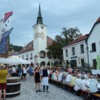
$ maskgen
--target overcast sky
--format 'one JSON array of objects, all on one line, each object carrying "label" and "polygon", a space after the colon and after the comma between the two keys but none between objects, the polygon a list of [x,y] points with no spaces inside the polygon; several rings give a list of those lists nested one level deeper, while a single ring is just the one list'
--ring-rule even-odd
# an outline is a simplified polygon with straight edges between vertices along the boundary
[{"label": "overcast sky", "polygon": [[33,29],[32,27],[35,23],[36,25],[36,20],[38,13],[38,9],[40,3],[41,6],[41,10],[42,12],[43,22],[46,26],[47,24],[47,35],[54,39],[55,35],[59,34],[59,36],[62,31],[62,28],[65,27],[69,28],[72,27],[77,27],[79,28],[81,33],[84,34],[85,34],[89,33],[93,25],[100,15],[100,0],[0,0],[0,16],[7,12],[12,11],[13,11],[13,14],[11,23],[11,27],[15,27],[14,28],[10,36],[10,42],[13,44],[17,45],[24,46],[33,39]]}]

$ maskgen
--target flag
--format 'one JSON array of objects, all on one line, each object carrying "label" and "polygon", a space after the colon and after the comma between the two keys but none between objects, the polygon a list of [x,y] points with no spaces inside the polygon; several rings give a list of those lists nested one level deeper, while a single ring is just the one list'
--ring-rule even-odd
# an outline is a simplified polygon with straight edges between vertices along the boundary
[{"label": "flag", "polygon": [[3,23],[3,19],[1,19],[0,22],[0,34],[2,34]]},{"label": "flag", "polygon": [[6,53],[7,49],[7,39],[9,36],[9,35],[13,29],[12,27],[11,29],[2,34],[2,38],[0,44],[0,53]]},{"label": "flag", "polygon": [[[14,13],[12,12],[7,12],[9,13],[5,13],[4,20],[3,22],[7,22],[5,21]],[[8,20],[8,22],[9,22],[9,21]]]},{"label": "flag", "polygon": [[0,21],[0,34],[2,34],[10,29],[11,15],[12,17],[13,12],[7,12],[6,14],[5,12],[4,19],[3,17]]},{"label": "flag", "polygon": [[1,19],[0,22],[3,22],[3,19]]}]

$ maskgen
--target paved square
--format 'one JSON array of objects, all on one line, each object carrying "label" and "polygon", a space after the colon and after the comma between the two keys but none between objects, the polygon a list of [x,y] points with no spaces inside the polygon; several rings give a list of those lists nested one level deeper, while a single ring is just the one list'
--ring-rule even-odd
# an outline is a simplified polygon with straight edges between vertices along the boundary
[{"label": "paved square", "polygon": [[[32,77],[27,77],[27,80],[26,81],[22,81],[21,84],[21,94],[18,96],[10,98],[5,99],[8,100],[82,100],[82,97],[79,97],[74,94],[60,88],[55,86],[56,85],[51,85],[50,83],[49,88],[49,93],[45,92],[36,93],[35,88],[35,86],[34,81]],[[42,90],[42,85],[41,88]]]}]

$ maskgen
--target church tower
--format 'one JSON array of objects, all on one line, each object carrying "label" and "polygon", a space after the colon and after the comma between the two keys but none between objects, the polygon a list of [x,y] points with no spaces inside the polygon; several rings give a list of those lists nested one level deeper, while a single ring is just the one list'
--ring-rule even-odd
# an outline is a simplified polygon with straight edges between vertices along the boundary
[{"label": "church tower", "polygon": [[39,8],[37,20],[36,24],[33,26],[34,34],[34,42],[33,40],[34,44],[33,42],[34,46],[33,45],[34,49],[34,54],[33,52],[34,56],[34,63],[38,63],[38,65],[41,61],[40,54],[41,51],[44,51],[45,53],[47,46],[47,40],[46,29],[46,25],[43,24],[43,20],[41,12],[41,8],[39,4]]}]

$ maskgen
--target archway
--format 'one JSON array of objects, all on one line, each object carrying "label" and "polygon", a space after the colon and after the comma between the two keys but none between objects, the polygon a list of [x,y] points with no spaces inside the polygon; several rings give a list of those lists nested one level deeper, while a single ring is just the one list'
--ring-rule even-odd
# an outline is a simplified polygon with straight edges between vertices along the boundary
[{"label": "archway", "polygon": [[47,55],[48,58],[52,58],[51,52],[49,51],[48,50]]},{"label": "archway", "polygon": [[45,58],[46,54],[45,51],[40,51],[40,58]]},{"label": "archway", "polygon": [[54,66],[58,66],[58,61],[55,61],[54,64]]},{"label": "archway", "polygon": [[45,61],[42,61],[40,64],[40,66],[44,66],[46,64]]}]

